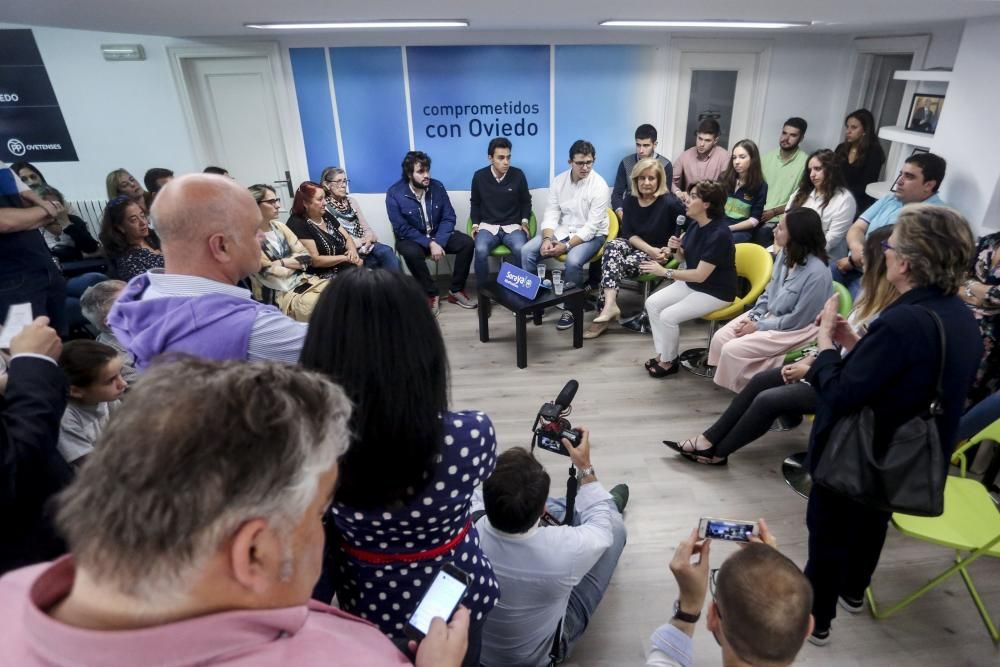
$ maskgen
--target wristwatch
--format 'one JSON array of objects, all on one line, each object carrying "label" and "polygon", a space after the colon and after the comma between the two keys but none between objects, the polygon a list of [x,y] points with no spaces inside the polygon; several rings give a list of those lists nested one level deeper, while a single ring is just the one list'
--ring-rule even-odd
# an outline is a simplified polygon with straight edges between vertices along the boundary
[{"label": "wristwatch", "polygon": [[696,623],[700,618],[701,614],[700,610],[697,614],[690,614],[681,610],[680,605],[680,600],[676,599],[674,605],[674,614],[673,618],[689,623]]},{"label": "wristwatch", "polygon": [[666,272],[666,278],[669,280],[673,280],[674,270],[675,269],[667,269]]},{"label": "wristwatch", "polygon": [[584,469],[578,468],[580,473],[580,477],[595,476],[595,471],[592,465]]}]

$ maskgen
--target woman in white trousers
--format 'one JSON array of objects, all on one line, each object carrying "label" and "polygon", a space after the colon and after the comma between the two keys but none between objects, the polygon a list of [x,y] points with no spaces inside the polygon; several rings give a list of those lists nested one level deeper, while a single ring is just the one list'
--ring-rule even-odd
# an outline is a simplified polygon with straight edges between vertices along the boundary
[{"label": "woman in white trousers", "polygon": [[735,245],[724,214],[727,192],[718,182],[702,180],[691,188],[687,205],[687,217],[696,221],[682,237],[671,237],[667,245],[686,264],[684,269],[667,269],[655,261],[644,262],[640,267],[642,271],[665,277],[674,282],[650,296],[645,303],[650,322],[656,355],[645,363],[645,369],[652,378],[663,378],[678,372],[679,327],[681,323],[707,314],[732,302],[737,293],[737,276],[735,266]]}]

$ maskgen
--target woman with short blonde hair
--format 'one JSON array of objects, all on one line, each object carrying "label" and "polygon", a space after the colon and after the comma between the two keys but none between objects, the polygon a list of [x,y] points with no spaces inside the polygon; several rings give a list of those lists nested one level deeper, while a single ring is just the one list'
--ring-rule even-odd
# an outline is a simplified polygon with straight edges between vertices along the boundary
[{"label": "woman with short blonde hair", "polygon": [[646,158],[637,162],[631,173],[630,192],[625,199],[618,237],[606,244],[603,255],[601,285],[604,304],[601,312],[584,334],[584,338],[595,338],[603,333],[620,314],[616,299],[621,281],[626,278],[633,278],[641,274],[640,265],[647,261],[664,262],[668,260],[667,241],[676,232],[676,219],[685,215],[684,205],[670,192],[665,171],[661,163],[655,158]]}]

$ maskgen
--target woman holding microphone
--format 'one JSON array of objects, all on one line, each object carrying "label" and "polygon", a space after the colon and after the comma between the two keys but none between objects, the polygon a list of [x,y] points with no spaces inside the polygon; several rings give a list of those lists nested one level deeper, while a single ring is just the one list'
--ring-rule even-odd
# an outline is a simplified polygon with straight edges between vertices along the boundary
[{"label": "woman holding microphone", "polygon": [[687,217],[695,222],[682,237],[672,236],[666,246],[687,265],[685,269],[667,269],[651,259],[639,265],[641,271],[656,274],[674,282],[650,296],[646,302],[656,355],[645,363],[645,369],[651,377],[660,379],[678,372],[679,325],[683,322],[703,316],[732,302],[737,293],[737,276],[735,266],[735,246],[725,215],[727,194],[722,185],[714,181],[700,181],[690,189],[687,207]]}]

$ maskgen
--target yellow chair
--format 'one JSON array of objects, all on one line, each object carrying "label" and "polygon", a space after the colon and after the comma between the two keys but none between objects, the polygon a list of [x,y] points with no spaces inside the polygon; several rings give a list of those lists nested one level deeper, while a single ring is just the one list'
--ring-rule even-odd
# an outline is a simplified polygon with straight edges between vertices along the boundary
[{"label": "yellow chair", "polygon": [[[735,262],[737,275],[750,283],[750,290],[744,296],[739,296],[729,305],[703,316],[709,323],[709,340],[722,321],[727,321],[741,314],[755,303],[756,299],[762,294],[771,278],[773,267],[773,259],[766,249],[754,243],[736,243],[735,248]],[[714,368],[707,365],[708,347],[685,350],[680,356],[682,366],[694,374],[704,377],[714,377]]]},{"label": "yellow chair", "polygon": [[982,556],[1000,557],[1000,511],[985,487],[978,481],[966,478],[967,463],[965,453],[972,446],[981,443],[1000,442],[1000,420],[994,422],[958,447],[952,457],[951,462],[960,466],[960,476],[950,476],[946,479],[944,513],[937,517],[922,517],[898,513],[892,514],[892,523],[904,535],[954,549],[955,557],[953,564],[916,591],[887,609],[879,610],[870,586],[866,593],[872,615],[879,619],[887,618],[908,605],[955,573],[960,574],[993,641],[1000,642],[1000,632],[991,618],[981,597],[975,587],[967,567]]},{"label": "yellow chair", "polygon": [[[607,243],[617,238],[619,230],[619,222],[617,216],[612,209],[608,208],[607,210],[609,226],[608,233],[604,242],[600,248],[588,262],[593,262],[600,259],[603,255],[604,249]],[[566,263],[567,255],[565,253],[557,257],[558,261]]]},{"label": "yellow chair", "polygon": [[[490,257],[505,257],[511,254],[510,249],[501,243],[490,252]],[[529,230],[528,235],[528,241],[535,236],[537,229],[537,221],[534,212],[532,212],[529,219],[528,226]],[[471,216],[467,221],[467,226],[466,233],[472,237],[473,222]]]}]

